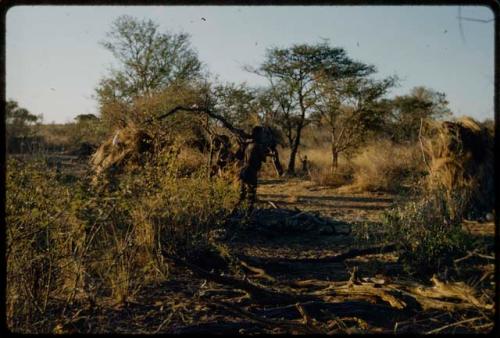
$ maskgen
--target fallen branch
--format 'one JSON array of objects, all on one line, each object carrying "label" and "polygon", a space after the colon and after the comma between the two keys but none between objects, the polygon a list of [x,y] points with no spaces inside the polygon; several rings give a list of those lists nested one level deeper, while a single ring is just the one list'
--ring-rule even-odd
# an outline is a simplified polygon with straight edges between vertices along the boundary
[{"label": "fallen branch", "polygon": [[266,201],[275,209],[279,209],[274,202],[270,201]]},{"label": "fallen branch", "polygon": [[483,317],[473,317],[475,318],[471,318],[457,322],[446,325],[436,329],[434,329],[425,333],[426,334],[434,334],[449,328],[461,325],[467,323],[479,320],[479,319],[483,319]]},{"label": "fallen branch", "polygon": [[[377,304],[371,303],[365,300],[337,302],[333,303],[320,300],[300,303],[300,306],[307,312],[309,316],[313,316],[319,320],[326,320],[330,318],[332,313],[337,317],[359,317],[374,324],[381,325],[390,325],[392,318],[406,317],[406,314],[385,304]],[[254,310],[253,312],[260,316],[264,316],[267,318],[276,318],[293,319],[300,318],[300,313],[296,304],[292,304],[285,306]]]},{"label": "fallen branch", "polygon": [[339,286],[347,284],[347,281],[342,281],[338,282],[321,280],[316,280],[310,279],[308,280],[302,280],[292,281],[291,280],[290,285],[295,288],[299,288],[320,287],[328,287],[333,285],[335,286]]},{"label": "fallen branch", "polygon": [[313,296],[285,293],[283,292],[265,288],[247,281],[228,276],[221,275],[207,271],[198,266],[178,258],[171,258],[175,264],[186,267],[192,272],[200,277],[204,278],[223,285],[228,285],[232,287],[246,291],[251,297],[255,301],[261,304],[287,304],[305,301],[315,300]]},{"label": "fallen branch", "polygon": [[272,329],[279,327],[282,327],[287,330],[293,333],[312,334],[324,334],[327,333],[318,328],[305,324],[300,323],[295,321],[287,320],[278,320],[270,319],[256,315],[246,310],[233,305],[228,303],[216,302],[215,304],[220,306],[244,317],[268,327]]},{"label": "fallen branch", "polygon": [[262,330],[263,324],[259,325],[254,322],[256,321],[248,321],[246,322],[211,322],[179,327],[175,328],[171,333],[178,334],[213,334],[215,333],[223,335],[228,335],[241,334],[242,330],[249,331],[253,333],[257,331],[258,329]]},{"label": "fallen branch", "polygon": [[375,286],[375,284],[360,283],[360,284],[351,283],[340,287],[330,287],[323,290],[316,291],[311,294],[321,296],[325,301],[332,300],[330,296],[335,296],[337,300],[339,295],[350,298],[348,299],[359,298],[364,300],[368,299],[381,300],[387,303],[392,307],[401,310],[407,308],[407,303],[390,293],[395,291],[391,290],[379,286]]},{"label": "fallen branch", "polygon": [[481,254],[474,251],[468,251],[467,255],[465,256],[454,260],[454,263],[458,263],[472,257],[477,257],[489,260],[495,260],[495,257],[493,256]]},{"label": "fallen branch", "polygon": [[251,271],[257,274],[251,277],[260,278],[266,279],[272,282],[274,282],[277,280],[276,279],[268,274],[267,273],[264,269],[260,268],[254,267],[245,262],[246,261],[239,260],[240,265],[241,265],[250,271]]},{"label": "fallen branch", "polygon": [[444,298],[454,298],[462,301],[466,304],[470,304],[474,307],[485,310],[493,310],[493,304],[485,304],[479,301],[474,295],[475,291],[469,286],[462,282],[450,283],[446,283],[439,280],[434,276],[430,279],[434,285],[433,287],[425,287],[417,286],[412,288],[412,293],[429,298],[437,299]]}]

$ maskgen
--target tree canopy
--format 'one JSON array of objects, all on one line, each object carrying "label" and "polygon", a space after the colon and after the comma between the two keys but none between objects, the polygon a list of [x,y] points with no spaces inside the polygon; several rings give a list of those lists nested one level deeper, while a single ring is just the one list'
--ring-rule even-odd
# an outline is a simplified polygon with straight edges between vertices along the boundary
[{"label": "tree canopy", "polygon": [[295,159],[300,143],[302,129],[308,124],[309,115],[313,112],[316,101],[315,92],[317,81],[322,78],[327,78],[333,81],[340,79],[356,77],[365,77],[375,72],[374,66],[355,61],[349,57],[343,48],[333,47],[325,42],[314,44],[295,44],[288,48],[274,48],[268,49],[263,63],[257,68],[246,67],[248,70],[265,77],[269,80],[270,88],[268,95],[272,99],[268,101],[271,105],[272,114],[276,116],[276,120],[286,136],[291,150],[287,172],[292,175],[295,171]]},{"label": "tree canopy", "polygon": [[160,32],[159,25],[150,20],[140,20],[126,15],[120,17],[113,22],[111,29],[107,34],[107,39],[101,43],[103,47],[110,51],[118,62],[119,67],[111,69],[109,76],[102,79],[97,90],[99,100],[119,99],[128,101],[137,96],[150,94],[154,91],[163,89],[175,81],[187,80],[197,77],[200,73],[202,65],[198,58],[196,51],[191,47],[188,34],[180,33]]},{"label": "tree canopy", "polygon": [[320,78],[317,82],[315,106],[315,116],[317,121],[326,126],[329,132],[332,157],[332,170],[336,169],[338,162],[338,154],[350,150],[361,144],[369,134],[369,131],[382,128],[386,112],[379,104],[381,97],[396,83],[397,78],[391,77],[381,80],[375,80],[362,75],[335,80],[328,77]]},{"label": "tree canopy", "polygon": [[414,141],[417,139],[420,125],[422,119],[439,119],[452,115],[448,105],[445,94],[425,87],[420,86],[412,89],[409,94],[397,96],[385,102],[386,108],[389,112],[388,116],[387,127],[390,131],[394,140],[399,141]]}]

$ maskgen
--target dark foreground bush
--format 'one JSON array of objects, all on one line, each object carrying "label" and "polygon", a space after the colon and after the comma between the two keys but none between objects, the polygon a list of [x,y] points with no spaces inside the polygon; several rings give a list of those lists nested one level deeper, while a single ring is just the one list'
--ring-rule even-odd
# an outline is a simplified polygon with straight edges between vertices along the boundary
[{"label": "dark foreground bush", "polygon": [[9,328],[17,332],[50,332],[54,326],[54,318],[64,318],[64,309],[75,302],[93,304],[105,299],[123,302],[132,299],[142,285],[163,280],[169,276],[169,268],[164,255],[184,256],[206,245],[209,231],[220,225],[230,212],[237,198],[237,188],[224,179],[207,180],[202,170],[189,177],[178,177],[173,159],[160,157],[144,167],[132,169],[121,175],[116,189],[112,191],[92,189],[87,181],[66,182],[53,170],[49,169],[43,161],[25,162],[9,160],[7,164],[6,216],[7,232],[7,321]]}]

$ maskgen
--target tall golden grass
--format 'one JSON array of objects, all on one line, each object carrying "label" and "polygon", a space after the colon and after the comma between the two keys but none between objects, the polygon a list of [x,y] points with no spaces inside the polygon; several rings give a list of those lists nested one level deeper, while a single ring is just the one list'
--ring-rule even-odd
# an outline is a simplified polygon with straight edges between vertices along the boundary
[{"label": "tall golden grass", "polygon": [[[449,200],[453,200],[453,195],[459,193],[464,196],[464,204],[460,209],[476,212],[488,212],[493,209],[495,196],[493,180],[494,174],[494,136],[493,131],[480,124],[470,117],[463,117],[455,121],[429,123],[429,132],[423,143],[426,153],[429,157],[429,173],[427,183],[429,190],[440,189],[445,191]],[[457,209],[456,213],[462,212]]]},{"label": "tall golden grass", "polygon": [[416,144],[406,145],[396,144],[388,140],[373,141],[365,147],[356,155],[352,158],[353,174],[353,183],[351,187],[354,190],[360,190],[375,191],[380,190],[395,191],[401,189],[404,185],[415,181],[418,176],[424,169],[424,165],[421,153],[419,148]]}]

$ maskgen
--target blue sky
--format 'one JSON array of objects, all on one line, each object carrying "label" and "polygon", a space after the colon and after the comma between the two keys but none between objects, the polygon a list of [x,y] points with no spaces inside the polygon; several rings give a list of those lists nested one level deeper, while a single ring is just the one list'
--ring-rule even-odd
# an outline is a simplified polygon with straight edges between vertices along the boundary
[{"label": "blue sky", "polygon": [[[493,118],[494,70],[494,22],[485,23],[462,21],[463,38],[459,30],[458,7],[454,6],[261,6],[130,6],[17,6],[7,12],[6,23],[6,98],[16,100],[35,114],[43,114],[45,122],[71,122],[76,115],[84,113],[98,113],[93,94],[99,79],[105,76],[114,61],[112,55],[100,45],[113,20],[124,14],[155,20],[163,30],[175,32],[183,31],[190,34],[192,44],[209,71],[223,81],[246,82],[251,85],[266,84],[265,80],[242,70],[243,65],[257,65],[263,60],[266,48],[276,46],[285,47],[295,43],[315,43],[327,38],[332,45],[343,47],[352,58],[376,65],[379,77],[398,75],[402,80],[400,86],[392,90],[391,95],[407,93],[414,86],[422,85],[445,92],[455,116],[469,115],[479,119]],[[489,20],[494,16],[488,7],[468,6],[461,8],[462,16]]]}]

